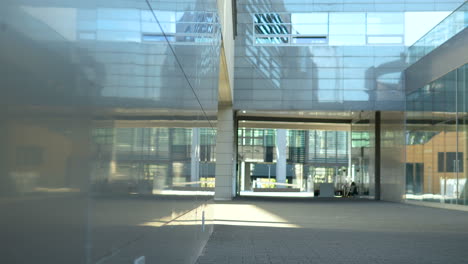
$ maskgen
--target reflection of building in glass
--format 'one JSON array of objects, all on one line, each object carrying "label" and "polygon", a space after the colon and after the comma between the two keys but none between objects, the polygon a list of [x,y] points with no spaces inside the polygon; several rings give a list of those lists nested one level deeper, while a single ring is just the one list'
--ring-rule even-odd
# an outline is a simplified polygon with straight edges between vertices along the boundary
[{"label": "reflection of building in glass", "polygon": [[465,65],[423,86],[413,90],[408,95],[407,106],[406,159],[406,199],[411,199],[459,204],[468,204],[468,191],[466,183],[468,177],[466,157],[468,145],[467,136],[467,117],[468,109],[466,103],[468,99],[468,67]]},{"label": "reflection of building in glass", "polygon": [[[126,106],[150,108],[154,107],[154,102],[158,102],[158,108],[195,109],[199,110],[200,106],[195,99],[191,88],[200,93],[201,103],[204,109],[212,112],[216,107],[218,76],[218,61],[220,34],[220,26],[216,13],[212,11],[191,11],[181,12],[170,10],[153,10],[130,8],[123,9],[103,8],[78,10],[77,17],[77,35],[81,49],[89,53],[88,57],[92,57],[94,62],[89,68],[87,74],[101,79],[93,80],[100,88],[102,99],[94,102],[100,106],[115,107],[125,102]],[[80,62],[84,56],[79,55]],[[199,64],[192,64],[195,60]],[[100,65],[97,70],[95,65]],[[122,102],[123,97],[126,101]]]},{"label": "reflection of building in glass", "polygon": [[[399,202],[430,201],[432,206],[467,209],[468,201],[468,70],[467,2],[463,0],[386,0],[321,0],[309,1],[255,0],[217,1],[211,0],[155,1],[72,0],[68,1],[23,0],[0,2],[0,197],[2,253],[0,263],[130,263],[147,256],[147,262],[194,263],[213,230],[211,200],[227,200],[244,195],[272,195],[259,192],[281,192],[273,195],[343,197],[354,180],[359,198]],[[287,222],[277,219],[266,224]],[[446,263],[464,263],[465,259]]]},{"label": "reflection of building in glass", "polygon": [[459,148],[457,153],[457,146],[466,146],[464,137],[457,138],[456,132],[441,132],[422,142],[415,144],[409,144],[406,149],[407,152],[406,157],[407,165],[406,176],[406,190],[407,194],[413,195],[433,194],[425,198],[429,200],[445,197],[445,199],[456,199],[457,195],[464,195],[465,183],[466,179],[462,177],[457,178],[458,174],[464,175],[464,157],[466,154],[464,148]]},{"label": "reflection of building in glass", "polygon": [[[215,141],[216,135],[211,129],[205,128],[99,128],[94,130],[93,138],[96,148],[96,164],[93,181],[97,188],[101,187],[109,191],[137,192],[150,193],[162,190],[196,190],[214,188],[214,183]],[[208,187],[206,181],[211,182]]]},{"label": "reflection of building in glass", "polygon": [[427,6],[421,12],[414,9],[407,10],[402,6],[390,11],[377,11],[380,6],[384,9],[385,4],[375,3],[372,8],[365,5],[357,12],[350,4],[338,8],[331,4],[313,4],[306,10],[297,11],[287,3],[279,3],[274,5],[276,13],[267,8],[269,3],[263,2],[241,1],[237,4],[243,7],[239,14],[239,35],[236,40],[236,82],[234,103],[238,109],[255,110],[255,109],[276,110],[271,107],[281,103],[283,109],[318,110],[328,109],[335,110],[400,110],[404,108],[404,93],[402,79],[402,73],[407,66],[406,52],[409,45],[428,31],[421,31],[413,21],[430,21],[436,17],[441,20],[446,11]]},{"label": "reflection of building in glass", "polygon": [[[242,185],[242,190],[249,190],[257,188],[255,184],[266,179],[274,180],[274,184],[267,184],[269,188],[281,188],[285,191],[296,189],[307,192],[307,184],[316,183],[315,187],[318,191],[318,184],[324,182],[338,185],[346,183],[346,179],[340,177],[340,170],[349,166],[349,132],[345,131],[303,130],[288,130],[284,133],[279,133],[277,129],[261,129],[239,128],[238,133],[238,156]],[[285,163],[284,171],[279,170],[281,162]]]}]

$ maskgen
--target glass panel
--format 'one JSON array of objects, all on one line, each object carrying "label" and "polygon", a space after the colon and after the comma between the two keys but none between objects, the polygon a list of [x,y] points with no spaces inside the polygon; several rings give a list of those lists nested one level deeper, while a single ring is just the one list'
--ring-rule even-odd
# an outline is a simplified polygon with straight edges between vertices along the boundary
[{"label": "glass panel", "polygon": [[415,164],[414,183],[414,193],[419,195],[423,194],[424,178],[424,163],[417,163]]},{"label": "glass panel", "polygon": [[323,13],[325,12],[317,13],[292,13],[291,16],[291,23],[296,24],[328,24],[328,13]]},{"label": "glass panel", "polygon": [[399,12],[377,13],[375,13],[371,12],[367,14],[367,23],[370,24],[401,24],[402,21],[404,21],[404,13]]},{"label": "glass panel", "polygon": [[365,35],[366,33],[365,24],[355,24],[352,23],[348,24],[331,24],[330,27],[330,35]]},{"label": "glass panel", "polygon": [[289,34],[291,31],[291,25],[287,24],[270,24],[264,23],[266,24],[255,24],[255,33],[257,34],[270,35],[280,35]]},{"label": "glass panel", "polygon": [[387,36],[369,36],[367,40],[368,42],[368,44],[399,44],[403,43],[403,37],[399,36],[391,36],[393,37]]},{"label": "glass panel", "polygon": [[[424,35],[421,39],[417,40],[408,50],[410,59],[410,63],[414,63],[423,57],[455,35],[460,32],[468,26],[467,19],[468,2],[466,2],[443,20],[430,31]],[[435,16],[431,16],[432,19]]]},{"label": "glass panel", "polygon": [[140,31],[140,23],[135,21],[128,21],[108,20],[98,20],[97,23],[97,28],[103,30],[107,30],[126,31]]},{"label": "glass panel", "polygon": [[256,44],[272,44],[287,43],[289,42],[287,37],[257,37],[256,39],[255,37]]},{"label": "glass panel", "polygon": [[[455,71],[451,72],[427,85],[408,95],[407,110],[407,199],[415,199],[429,201],[439,201],[454,204],[466,204],[466,170],[465,166],[466,148],[466,83],[465,78],[466,70],[465,66]],[[414,165],[413,171],[408,167]]]},{"label": "glass panel", "polygon": [[356,45],[360,46],[366,44],[366,36],[364,35],[330,35],[329,40],[329,44],[332,45],[336,45],[349,46]]},{"label": "glass panel", "polygon": [[438,164],[437,162],[438,166],[438,172],[445,172],[446,168],[445,170],[445,163],[446,165],[445,158],[445,153],[443,152],[438,152]]},{"label": "glass panel", "polygon": [[404,33],[404,24],[383,24],[385,25],[379,24],[368,24],[367,29],[367,34],[372,35],[403,35]]},{"label": "glass panel", "polygon": [[168,41],[172,42],[175,41],[175,37],[174,36],[166,35],[167,36],[161,35],[145,34],[143,35],[142,36],[142,41],[155,42],[164,42]]},{"label": "glass panel", "polygon": [[147,13],[145,12],[142,18],[144,20],[151,21],[155,21],[154,17],[155,15],[159,22],[172,22],[172,23],[176,21],[176,16],[175,18],[176,12],[172,11],[161,11],[155,10],[154,13],[154,15],[150,13]]},{"label": "glass panel", "polygon": [[468,65],[466,65],[457,70],[457,97],[458,121],[459,119],[458,128],[458,149],[459,157],[456,158],[459,160],[458,184],[459,196],[458,202],[459,204],[468,205],[468,187],[467,183],[468,179],[468,165],[464,161],[468,154]]},{"label": "glass panel", "polygon": [[293,24],[291,33],[294,35],[320,35],[327,36],[328,34],[328,26],[327,24],[323,25],[319,25],[301,24]]},{"label": "glass panel", "polygon": [[369,195],[369,191],[370,179],[369,175],[370,149],[371,146],[370,141],[371,126],[368,124],[353,124],[351,127],[352,132],[351,133],[351,166],[350,171],[351,181],[356,183],[357,189],[359,195]]},{"label": "glass panel", "polygon": [[327,38],[325,37],[293,37],[292,39],[292,43],[299,44],[326,44],[327,42]]},{"label": "glass panel", "polygon": [[406,194],[412,194],[414,193],[413,189],[414,183],[414,164],[412,163],[407,163],[406,166]]},{"label": "glass panel", "polygon": [[277,13],[259,13],[254,15],[254,22],[257,23],[287,23],[292,20],[290,19],[291,14],[281,13],[283,14]]},{"label": "glass panel", "polygon": [[366,21],[366,13],[358,13],[360,12],[352,13],[341,12],[337,13],[330,13],[330,23],[331,25],[336,24],[348,24],[365,25]]}]

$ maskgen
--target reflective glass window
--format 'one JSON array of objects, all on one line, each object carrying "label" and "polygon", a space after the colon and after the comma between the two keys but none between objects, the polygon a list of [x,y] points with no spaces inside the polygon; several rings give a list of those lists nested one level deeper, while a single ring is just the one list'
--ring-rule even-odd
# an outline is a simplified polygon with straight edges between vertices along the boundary
[{"label": "reflective glass window", "polygon": [[99,8],[97,13],[98,17],[98,19],[105,19],[126,20],[139,20],[140,18],[140,11],[137,9],[127,9],[107,8]]},{"label": "reflective glass window", "polygon": [[324,35],[324,36],[328,35],[328,26],[327,24],[321,25],[299,24],[293,24],[292,27],[292,34],[297,35]]},{"label": "reflective glass window", "polygon": [[108,20],[98,20],[97,23],[97,28],[100,30],[106,30],[125,31],[140,31],[140,22],[136,21],[128,21]]},{"label": "reflective glass window", "polygon": [[330,23],[331,25],[336,24],[348,24],[365,25],[366,21],[366,15],[367,14],[358,12],[354,13],[350,13],[340,12],[338,13],[330,13]]},{"label": "reflective glass window", "polygon": [[292,13],[291,16],[291,20],[292,24],[328,24],[328,13],[322,12],[318,12],[314,13]]},{"label": "reflective glass window", "polygon": [[143,41],[154,42],[159,42],[174,41],[176,37],[168,35],[164,36],[165,35],[158,35],[144,34],[142,35],[142,39]]},{"label": "reflective glass window", "polygon": [[367,43],[372,44],[402,44],[403,42],[403,37],[401,36],[368,36],[367,41]]},{"label": "reflective glass window", "polygon": [[[159,22],[172,22],[172,23],[176,21],[176,13],[173,11],[159,11],[155,10],[154,13]],[[148,21],[153,21],[149,18],[153,15],[151,14],[149,14],[145,16],[146,19],[150,19],[150,20]],[[154,20],[154,15],[153,18]]]}]

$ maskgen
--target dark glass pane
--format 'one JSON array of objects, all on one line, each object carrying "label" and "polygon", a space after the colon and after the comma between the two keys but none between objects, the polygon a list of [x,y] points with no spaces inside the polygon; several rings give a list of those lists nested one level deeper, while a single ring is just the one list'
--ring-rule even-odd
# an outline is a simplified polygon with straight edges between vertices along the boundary
[{"label": "dark glass pane", "polygon": [[273,146],[266,146],[265,149],[265,162],[273,162]]},{"label": "dark glass pane", "polygon": [[424,177],[424,164],[422,163],[416,163],[415,166],[414,189],[413,189],[415,194],[421,194],[423,193]]},{"label": "dark glass pane", "polygon": [[456,159],[456,152],[447,152],[446,155],[446,172],[454,172],[457,170],[455,169],[456,167],[455,163]]},{"label": "dark glass pane", "polygon": [[414,164],[408,163],[406,165],[406,193],[412,194],[413,192],[413,172]]},{"label": "dark glass pane", "polygon": [[444,160],[445,156],[444,154],[446,153],[442,152],[439,152],[438,155],[438,172],[445,172],[445,168],[444,164],[445,164]]},{"label": "dark glass pane", "polygon": [[204,162],[211,161],[212,149],[211,145],[200,145],[200,161],[206,161]]}]

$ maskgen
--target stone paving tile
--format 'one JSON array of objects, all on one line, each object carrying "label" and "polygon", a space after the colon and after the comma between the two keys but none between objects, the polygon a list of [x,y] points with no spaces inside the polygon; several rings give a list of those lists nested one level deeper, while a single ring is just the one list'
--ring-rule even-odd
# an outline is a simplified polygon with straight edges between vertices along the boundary
[{"label": "stone paving tile", "polygon": [[234,201],[230,203],[248,203],[269,211],[290,222],[297,224],[297,228],[253,226],[217,225],[204,251],[196,264],[222,264],[226,263],[239,264],[333,264],[337,263],[350,264],[356,263],[389,264],[437,264],[468,264],[468,212],[462,212],[382,202],[368,202],[342,203],[338,201],[334,203],[263,201]]}]

